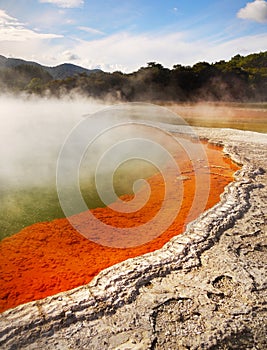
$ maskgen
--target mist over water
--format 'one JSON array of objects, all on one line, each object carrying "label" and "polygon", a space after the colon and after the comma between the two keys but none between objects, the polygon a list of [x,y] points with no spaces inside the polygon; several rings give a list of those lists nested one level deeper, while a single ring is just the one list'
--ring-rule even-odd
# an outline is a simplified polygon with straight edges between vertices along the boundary
[{"label": "mist over water", "polygon": [[[176,115],[171,113],[166,109],[151,105],[142,104],[143,109],[134,103],[126,105],[122,108],[110,107],[110,101],[101,101],[80,97],[74,97],[57,99],[7,95],[0,97],[0,157],[1,161],[0,172],[0,238],[17,232],[22,228],[36,222],[45,221],[64,216],[58,198],[56,184],[56,172],[58,158],[65,141],[79,123],[100,111],[99,118],[90,124],[90,131],[92,135],[105,127],[102,120],[109,119],[131,121],[138,124],[144,118],[153,122],[160,128],[174,131],[184,121]],[[193,120],[192,125],[231,127],[231,122],[248,123],[248,128],[258,128],[266,132],[263,127],[266,123],[266,110],[257,111],[254,105],[248,110],[237,105],[234,109],[228,106],[199,105],[167,105],[187,120]],[[80,186],[84,200],[89,208],[105,206],[96,190],[94,175],[97,167],[98,161],[113,142],[118,143],[124,137],[138,135],[138,129],[127,126],[118,130],[114,129],[99,134],[93,145],[85,151],[79,165],[80,175]],[[126,193],[132,193],[134,184],[137,179],[149,177],[158,170],[155,166],[143,160],[133,159],[128,162],[123,162],[115,172],[113,166],[124,153],[127,160],[127,154],[132,154],[135,144],[131,145],[120,147],[120,154],[107,155],[104,159],[105,166],[101,168],[102,178],[114,176],[114,188],[117,196]],[[66,183],[69,175],[68,170],[69,165],[76,156],[76,148],[80,147],[78,137],[71,147],[69,157],[65,159],[66,172]],[[103,179],[102,187],[104,193],[107,185]],[[114,195],[110,195],[110,202],[114,199]],[[146,110],[145,116],[141,113]],[[147,134],[142,134],[145,139]],[[212,121],[213,125],[207,125]],[[246,117],[250,116],[252,121]]]},{"label": "mist over water", "polygon": [[86,113],[92,113],[104,107],[99,103],[87,100],[77,100],[73,101],[67,100],[40,99],[30,98],[15,98],[3,95],[0,99],[1,112],[0,147],[1,166],[0,171],[1,186],[13,185],[20,187],[28,186],[43,185],[54,182],[56,161],[61,147],[67,135],[82,117]]},{"label": "mist over water", "polygon": [[[56,171],[58,158],[62,147],[67,137],[72,131],[74,127],[99,110],[104,116],[109,103],[82,98],[66,99],[42,99],[31,97],[24,97],[0,96],[1,111],[0,146],[0,157],[1,161],[0,174],[0,238],[17,232],[24,227],[39,221],[47,221],[64,216],[59,203],[56,186]],[[100,135],[93,146],[84,154],[80,167],[80,185],[85,201],[89,208],[99,207],[104,205],[97,193],[93,178],[98,159],[110,145],[111,141],[119,142],[122,135],[131,137],[131,128],[120,130],[112,130],[113,134]],[[133,184],[137,179],[149,177],[158,170],[147,162],[136,159],[122,164],[114,173],[113,165],[116,156],[105,158],[105,167],[101,169],[105,180],[105,173],[109,177],[111,170],[114,174],[114,185],[115,191],[118,196],[125,193],[130,193],[133,189]],[[142,115],[135,114],[131,106],[124,110],[115,110],[113,116],[119,120],[123,117],[126,121],[131,118],[133,122],[142,119]],[[175,118],[165,116],[158,112],[157,108],[152,109],[153,120],[160,124],[160,120],[169,123],[176,124]],[[79,148],[79,138],[71,150],[69,158],[65,160],[66,172],[66,180],[68,177],[68,166],[76,156],[76,148]],[[96,123],[90,123],[90,132],[94,133],[94,128],[101,128],[101,117]],[[123,153],[131,152],[134,146],[124,146]],[[151,116],[146,114],[146,119]]]},{"label": "mist over water", "polygon": [[0,96],[0,117],[1,121],[0,136],[0,157],[1,161],[0,174],[0,237],[14,233],[23,227],[38,221],[44,221],[63,216],[58,200],[56,190],[56,166],[58,155],[66,137],[77,123],[82,119],[84,114],[93,113],[103,108],[106,104],[95,101],[81,98],[75,100],[65,99],[58,100],[54,99],[42,99],[26,97]]}]

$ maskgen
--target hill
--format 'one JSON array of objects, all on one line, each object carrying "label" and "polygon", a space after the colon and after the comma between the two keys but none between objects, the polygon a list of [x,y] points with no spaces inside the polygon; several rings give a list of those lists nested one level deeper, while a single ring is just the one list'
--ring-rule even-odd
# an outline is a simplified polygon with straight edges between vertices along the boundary
[{"label": "hill", "polygon": [[66,63],[53,67],[48,67],[32,61],[28,61],[20,59],[14,58],[7,58],[0,55],[0,69],[10,68],[12,69],[25,66],[37,68],[41,71],[42,70],[50,75],[52,79],[63,79],[77,75],[83,73],[88,75],[99,70],[97,69],[90,70],[73,64]]},{"label": "hill", "polygon": [[73,64],[65,63],[54,67],[43,67],[53,78],[54,79],[63,79],[77,75],[82,74],[90,75],[92,73],[100,71],[101,70],[97,69],[90,70]]}]

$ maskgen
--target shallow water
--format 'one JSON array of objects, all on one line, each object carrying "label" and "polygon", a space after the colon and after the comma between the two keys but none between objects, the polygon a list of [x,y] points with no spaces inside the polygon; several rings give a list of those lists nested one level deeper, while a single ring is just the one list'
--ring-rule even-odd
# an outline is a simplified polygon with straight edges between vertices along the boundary
[{"label": "shallow water", "polygon": [[226,104],[220,103],[199,103],[197,104],[179,104],[167,105],[167,107],[174,111],[184,118],[187,123],[192,126],[218,128],[232,128],[234,129],[254,131],[263,133],[267,133],[267,103],[261,103],[249,104],[241,103],[230,103]]}]

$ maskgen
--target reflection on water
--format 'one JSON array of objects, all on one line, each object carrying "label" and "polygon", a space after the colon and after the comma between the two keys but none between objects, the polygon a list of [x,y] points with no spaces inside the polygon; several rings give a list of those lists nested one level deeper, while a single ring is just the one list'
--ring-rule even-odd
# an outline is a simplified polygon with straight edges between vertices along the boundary
[{"label": "reflection on water", "polygon": [[246,104],[230,103],[226,104],[216,103],[200,103],[196,104],[167,105],[167,107],[173,110],[186,120],[189,125],[201,127],[222,128],[229,128],[267,133],[267,103],[251,103]]},{"label": "reflection on water", "polygon": [[263,133],[267,133],[267,120],[263,120],[255,122],[254,120],[246,120],[248,121],[244,122],[241,120],[229,121],[225,122],[214,119],[214,120],[205,119],[197,118],[199,119],[189,118],[185,118],[185,119],[190,125],[198,127],[219,128],[229,128],[242,130],[247,131],[253,131]]}]

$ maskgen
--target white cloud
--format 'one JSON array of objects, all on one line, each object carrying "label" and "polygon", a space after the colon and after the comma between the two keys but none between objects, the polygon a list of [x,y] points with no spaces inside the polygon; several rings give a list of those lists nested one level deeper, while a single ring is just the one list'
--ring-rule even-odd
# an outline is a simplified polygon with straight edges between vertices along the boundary
[{"label": "white cloud", "polygon": [[[262,34],[250,35],[234,39],[223,42],[217,45],[217,44],[213,45],[212,43],[206,43],[208,48],[206,53],[207,61],[212,62],[218,61],[222,59],[227,60],[237,54],[246,55],[253,53],[265,51],[267,50],[267,33]],[[203,51],[203,57],[205,57],[205,53]]]},{"label": "white cloud", "polygon": [[108,71],[121,70],[125,72],[130,72],[137,69],[151,61],[156,61],[167,67],[171,67],[175,64],[191,65],[199,61],[203,61],[214,62],[223,59],[227,60],[239,53],[243,55],[255,52],[267,50],[267,34],[242,37],[234,40],[227,40],[219,42],[206,39],[198,40],[192,39],[195,33],[169,33],[138,35],[131,35],[128,33],[120,33],[98,40],[86,41],[79,41],[71,50],[81,58],[77,63],[89,68],[100,68]]},{"label": "white cloud", "polygon": [[31,29],[28,29],[24,23],[20,23],[17,19],[9,15],[4,11],[0,9],[0,41],[11,42],[11,41],[18,42],[34,39],[50,39],[63,37],[61,35],[51,34],[45,34],[37,32]]},{"label": "white cloud", "polygon": [[9,15],[3,10],[0,9],[0,29],[4,27],[12,26],[16,25],[17,27],[22,26],[24,26],[24,23],[20,23],[17,19]]},{"label": "white cloud", "polygon": [[67,61],[76,61],[80,59],[80,57],[74,53],[70,51],[66,50],[68,51],[64,51],[63,54],[64,58],[65,57]]},{"label": "white cloud", "polygon": [[106,34],[105,33],[101,31],[90,27],[84,26],[79,26],[78,29],[82,31],[84,31],[91,34],[102,35]]},{"label": "white cloud", "polygon": [[82,6],[84,4],[84,0],[39,0],[39,2],[44,3],[50,3],[62,8],[73,8]]},{"label": "white cloud", "polygon": [[237,14],[237,18],[252,20],[261,23],[267,23],[267,1],[261,0],[255,0],[255,1],[247,3],[245,7],[240,9]]},{"label": "white cloud", "polygon": [[99,68],[105,71],[111,71],[120,70],[124,72],[131,72],[145,66],[147,62],[154,61],[161,63],[166,67],[171,67],[175,64],[191,65],[199,61],[204,61],[213,62],[221,60],[227,60],[237,54],[245,55],[256,52],[267,50],[267,33],[240,37],[233,40],[226,38],[220,38],[220,40],[208,38],[198,39],[195,31],[190,32],[184,32],[168,33],[164,32],[140,34],[136,35],[125,32],[118,33],[92,40],[85,40],[65,38],[59,41],[51,42],[40,37],[36,40],[28,40],[26,46],[24,41],[7,41],[2,45],[0,54],[7,56],[19,57],[24,59],[36,61],[42,64],[53,66],[69,61],[74,62],[78,65],[88,68]]},{"label": "white cloud", "polygon": [[8,15],[5,11],[0,9],[0,24],[2,23],[11,21],[11,22],[15,20],[15,18]]}]

